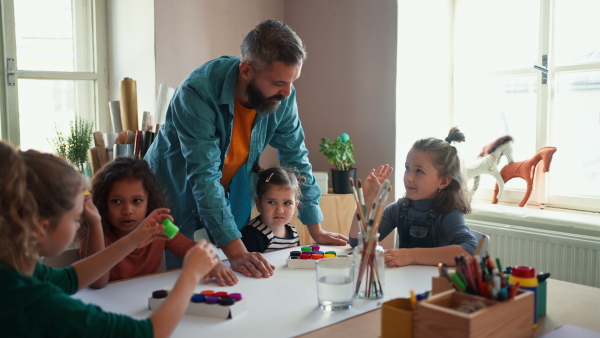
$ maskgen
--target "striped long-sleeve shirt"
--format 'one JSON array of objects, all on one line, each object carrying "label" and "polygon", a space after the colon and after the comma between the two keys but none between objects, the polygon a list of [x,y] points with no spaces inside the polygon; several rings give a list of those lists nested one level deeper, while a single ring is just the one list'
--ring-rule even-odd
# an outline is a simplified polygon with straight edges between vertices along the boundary
[{"label": "striped long-sleeve shirt", "polygon": [[247,223],[241,230],[242,236],[242,240],[249,252],[263,252],[292,247],[299,246],[300,242],[298,234],[295,228],[289,223],[285,225],[290,236],[286,238],[282,238],[275,236],[271,230],[262,222],[260,220],[258,216]]}]

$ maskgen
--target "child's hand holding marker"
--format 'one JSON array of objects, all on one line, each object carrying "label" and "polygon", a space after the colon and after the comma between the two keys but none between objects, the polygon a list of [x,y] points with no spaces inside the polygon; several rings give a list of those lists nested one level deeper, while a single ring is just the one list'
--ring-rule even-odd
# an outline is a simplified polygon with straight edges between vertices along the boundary
[{"label": "child's hand holding marker", "polygon": [[165,227],[163,231],[162,231],[165,235],[171,239],[173,239],[178,232],[179,232],[179,228],[175,225],[172,223],[170,219],[165,219],[162,223],[164,226]]},{"label": "child's hand holding marker", "polygon": [[126,236],[131,238],[134,242],[138,243],[136,248],[140,248],[145,246],[152,242],[155,238],[155,236],[162,232],[166,227],[161,223],[167,219],[173,221],[173,217],[169,214],[170,210],[166,208],[159,208],[150,213],[140,224],[138,227]]}]

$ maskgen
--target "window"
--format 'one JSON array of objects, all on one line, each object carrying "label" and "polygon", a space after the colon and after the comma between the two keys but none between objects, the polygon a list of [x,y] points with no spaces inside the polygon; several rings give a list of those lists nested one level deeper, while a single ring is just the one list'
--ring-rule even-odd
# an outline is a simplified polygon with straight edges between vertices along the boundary
[{"label": "window", "polygon": [[2,36],[4,48],[3,53],[5,69],[2,91],[6,99],[6,105],[2,107],[2,114],[0,134],[2,138],[24,149],[33,148],[44,151],[53,151],[50,141],[53,137],[55,128],[66,131],[71,120],[77,115],[94,123],[94,130],[107,130],[108,122],[98,116],[108,116],[98,111],[107,109],[107,86],[105,5],[104,0],[8,0],[2,2]]},{"label": "window", "polygon": [[[530,158],[543,146],[555,146],[557,150],[552,159],[549,173],[543,174],[539,164],[529,205],[540,205],[589,211],[600,211],[600,40],[596,37],[600,24],[595,16],[600,10],[600,2],[592,0],[548,0],[528,1],[456,0],[452,2],[399,0],[397,132],[397,168],[403,168],[406,152],[417,138],[433,136],[442,138],[450,127],[457,124],[465,133],[468,141],[458,146],[465,162],[473,161],[484,146],[502,135],[510,134],[514,139],[514,161],[523,161]],[[524,196],[525,180],[513,179],[506,186],[502,202],[518,204]],[[482,175],[475,199],[490,204],[496,179],[488,175]],[[542,84],[543,73],[533,67],[547,68],[546,83]],[[504,156],[497,168],[502,168],[507,162]],[[402,179],[396,190],[402,193]],[[403,170],[396,170],[397,175],[402,175]]]},{"label": "window", "polygon": [[[471,142],[465,143],[465,153],[474,154],[497,136],[508,134],[514,137],[514,160],[521,161],[530,158],[543,146],[557,146],[548,175],[543,175],[539,165],[529,203],[585,210],[600,210],[600,42],[596,33],[600,26],[595,16],[600,10],[600,3],[593,0],[490,1],[470,0],[456,0],[454,10],[454,39],[453,124],[463,126]],[[526,183],[521,179],[508,181],[503,200],[507,202],[520,202]],[[489,201],[495,181],[490,175],[482,175],[478,196]],[[542,83],[544,73],[534,68],[534,64],[547,69],[546,83]],[[506,164],[504,159],[499,168]]]}]

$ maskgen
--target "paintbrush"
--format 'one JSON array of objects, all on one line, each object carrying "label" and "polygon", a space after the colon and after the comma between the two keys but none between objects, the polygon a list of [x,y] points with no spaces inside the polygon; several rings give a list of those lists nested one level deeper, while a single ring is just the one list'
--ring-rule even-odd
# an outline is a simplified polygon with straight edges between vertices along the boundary
[{"label": "paintbrush", "polygon": [[357,210],[356,210],[359,227],[361,232],[364,234],[366,230],[366,223],[364,219],[363,208],[360,202],[360,199],[352,178],[349,178],[350,185],[352,186],[354,196],[357,206]]},{"label": "paintbrush", "polygon": [[[376,236],[387,198],[391,190],[391,186],[389,180],[385,180],[379,192],[379,198],[374,201],[368,223],[369,225],[363,237],[363,247],[364,249],[362,254],[356,288],[356,294],[359,291],[363,275],[368,266],[373,270],[376,265],[375,258],[373,252],[375,248],[375,244],[377,241],[377,236]],[[381,286],[379,279],[378,272],[376,271],[373,280],[369,279],[366,286],[367,294],[369,294],[371,283],[374,282]],[[377,289],[376,294],[379,292]]]}]

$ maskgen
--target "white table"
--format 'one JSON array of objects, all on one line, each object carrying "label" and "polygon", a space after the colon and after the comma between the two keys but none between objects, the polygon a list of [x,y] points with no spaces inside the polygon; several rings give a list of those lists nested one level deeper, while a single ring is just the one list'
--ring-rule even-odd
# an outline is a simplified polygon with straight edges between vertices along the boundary
[{"label": "white table", "polygon": [[[221,287],[213,283],[199,285],[195,291],[210,290],[242,293],[247,305],[247,311],[236,318],[225,320],[185,315],[174,332],[172,337],[195,337],[200,335],[208,337],[290,337],[306,333],[379,308],[382,302],[401,297],[408,297],[410,288],[419,293],[429,290],[431,286],[431,278],[438,274],[437,267],[413,266],[386,269],[384,296],[383,300],[355,300],[352,309],[339,312],[328,312],[318,309],[315,271],[311,269],[287,269],[285,263],[290,251],[299,249],[293,248],[265,254],[265,256],[276,268],[274,275],[267,279],[248,278],[238,273],[239,283],[231,287]],[[166,287],[172,287],[181,272],[178,270],[109,284],[101,290],[85,289],[73,296],[85,302],[98,305],[106,311],[121,313],[137,318],[146,318],[152,313],[148,308],[148,299],[153,291]],[[324,250],[345,251],[346,247],[323,247]]]}]

